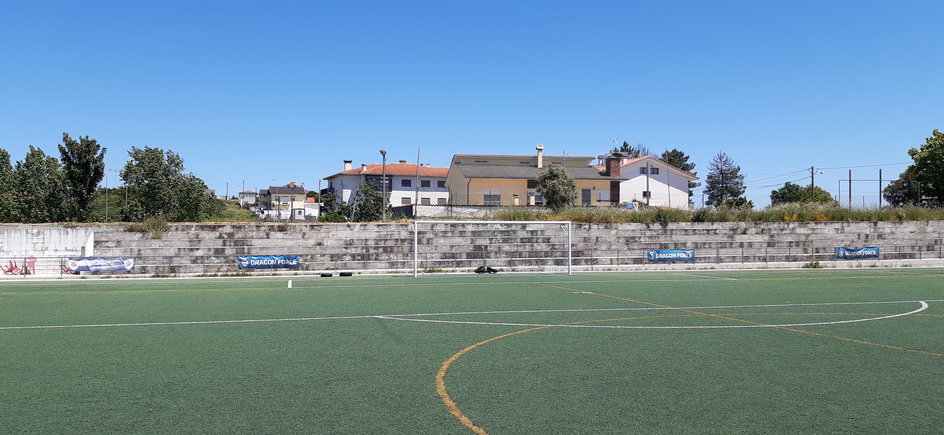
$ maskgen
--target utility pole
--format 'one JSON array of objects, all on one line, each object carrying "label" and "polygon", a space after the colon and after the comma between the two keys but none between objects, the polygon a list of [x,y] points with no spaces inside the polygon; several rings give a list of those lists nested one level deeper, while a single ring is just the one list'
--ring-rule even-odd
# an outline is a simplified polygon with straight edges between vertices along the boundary
[{"label": "utility pole", "polygon": [[812,165],[809,170],[810,170],[811,177],[811,181],[810,185],[809,192],[811,196],[814,194],[815,178],[815,169]]},{"label": "utility pole", "polygon": [[648,161],[647,159],[646,168],[646,202],[647,208],[650,204],[651,194],[649,180],[650,182],[650,166]]},{"label": "utility pole", "polygon": [[882,208],[882,170],[880,167],[879,172],[879,185],[878,200],[878,204],[879,208]]},{"label": "utility pole", "polygon": [[108,181],[107,170],[106,168],[105,177],[105,223],[109,222],[108,221]]},{"label": "utility pole", "polygon": [[852,172],[851,168],[848,172],[848,193],[849,207],[850,211],[853,207],[852,198]]}]

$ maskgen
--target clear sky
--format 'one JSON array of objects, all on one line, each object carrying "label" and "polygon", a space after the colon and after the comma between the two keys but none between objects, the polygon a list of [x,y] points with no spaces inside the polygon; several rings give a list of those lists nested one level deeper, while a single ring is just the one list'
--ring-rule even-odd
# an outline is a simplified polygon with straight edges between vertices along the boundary
[{"label": "clear sky", "polygon": [[[295,180],[315,190],[319,179],[340,171],[344,158],[359,163],[380,163],[379,148],[388,149],[388,159],[415,162],[421,146],[420,162],[446,167],[454,153],[529,154],[541,143],[550,155],[598,155],[610,149],[612,139],[645,145],[656,152],[675,147],[690,155],[703,179],[712,156],[725,151],[745,173],[749,196],[759,207],[769,204],[769,191],[788,181],[809,184],[809,166],[817,167],[816,184],[846,199],[848,167],[853,167],[853,179],[896,178],[910,160],[907,151],[944,126],[944,36],[940,23],[943,1],[508,1],[92,1],[0,1],[0,146],[22,161],[30,143],[57,157],[62,133],[95,138],[107,148],[106,167],[120,170],[132,145],[174,150],[184,158],[186,167],[219,193],[262,188]],[[854,203],[877,203],[878,181],[854,183]],[[109,172],[110,185],[118,185],[117,173]]]}]

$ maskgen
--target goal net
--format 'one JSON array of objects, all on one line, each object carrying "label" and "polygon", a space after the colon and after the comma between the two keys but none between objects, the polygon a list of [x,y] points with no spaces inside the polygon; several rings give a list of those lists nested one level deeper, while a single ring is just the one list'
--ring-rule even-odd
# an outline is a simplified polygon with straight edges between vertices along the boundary
[{"label": "goal net", "polygon": [[572,273],[572,223],[567,221],[415,221],[413,228],[413,276],[423,273],[464,271],[473,272],[527,272]]}]

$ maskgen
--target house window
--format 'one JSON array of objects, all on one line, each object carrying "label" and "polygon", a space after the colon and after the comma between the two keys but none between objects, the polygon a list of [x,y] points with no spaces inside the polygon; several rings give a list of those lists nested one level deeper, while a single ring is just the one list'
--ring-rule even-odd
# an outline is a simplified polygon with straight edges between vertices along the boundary
[{"label": "house window", "polygon": [[437,188],[445,188],[445,180],[437,180]]},{"label": "house window", "polygon": [[610,201],[609,194],[609,190],[596,190],[597,196],[597,201],[600,202],[608,202]]},{"label": "house window", "polygon": [[421,185],[421,188],[429,188],[431,184],[430,180],[422,180],[420,181]]},{"label": "house window", "polygon": [[534,189],[529,189],[528,191],[528,195],[534,197],[534,204],[537,205],[542,205],[544,204],[543,200],[543,196]]},{"label": "house window", "polygon": [[431,205],[431,198],[425,197],[423,198],[421,198],[421,204],[424,205]]},{"label": "house window", "polygon": [[499,189],[486,189],[484,193],[484,205],[501,205],[501,193]]},{"label": "house window", "polygon": [[401,197],[401,205],[410,205],[411,203],[411,201],[409,197]]},{"label": "house window", "polygon": [[643,198],[650,198],[651,196],[651,192],[649,191],[643,191],[642,194]]},{"label": "house window", "polygon": [[639,170],[639,174],[647,174],[647,167],[640,167]]},{"label": "house window", "polygon": [[402,179],[401,182],[401,187],[411,187],[411,180],[409,179]]},{"label": "house window", "polygon": [[650,170],[650,174],[653,175],[658,175],[659,173],[659,168],[655,167],[651,167]]},{"label": "house window", "polygon": [[439,197],[441,198],[437,198],[437,205],[446,205],[447,203],[447,199],[445,198]]}]

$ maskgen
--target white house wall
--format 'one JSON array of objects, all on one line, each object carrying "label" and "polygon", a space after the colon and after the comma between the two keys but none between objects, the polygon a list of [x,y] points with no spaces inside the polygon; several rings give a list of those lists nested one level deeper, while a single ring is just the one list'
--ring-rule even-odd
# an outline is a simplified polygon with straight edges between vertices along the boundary
[{"label": "white house wall", "polygon": [[[398,206],[402,204],[402,198],[409,198],[411,205],[416,195],[416,190],[417,181],[415,176],[408,177],[398,176],[388,176],[391,180],[391,189],[388,193],[389,203],[393,206]],[[350,202],[356,195],[356,191],[358,187],[363,181],[363,176],[359,175],[351,176],[344,175],[336,177],[333,181],[333,186],[343,202]],[[430,181],[430,187],[426,188],[421,187],[419,196],[421,203],[423,198],[429,198],[431,206],[439,203],[441,198],[443,203],[448,202],[449,192],[446,187],[438,188],[437,181],[445,181],[445,177],[427,177],[419,176],[420,181],[426,180]],[[410,179],[411,187],[402,187],[402,180]]]},{"label": "white house wall", "polygon": [[[689,179],[665,168],[659,168],[661,173],[649,176],[649,190],[651,194],[649,201],[649,206],[662,206],[683,209],[689,209],[688,183]],[[646,204],[646,198],[642,195],[646,188],[646,174],[639,174],[639,167],[626,167],[621,170],[622,177],[632,177],[620,184],[620,203],[635,201],[641,204]]]}]

